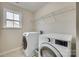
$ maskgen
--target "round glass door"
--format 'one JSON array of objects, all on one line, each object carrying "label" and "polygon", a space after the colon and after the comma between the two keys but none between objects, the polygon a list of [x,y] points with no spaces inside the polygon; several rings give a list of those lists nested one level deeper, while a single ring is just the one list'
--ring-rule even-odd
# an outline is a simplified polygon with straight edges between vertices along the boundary
[{"label": "round glass door", "polygon": [[40,49],[40,56],[43,57],[63,57],[58,49],[56,49],[53,45],[46,43],[42,44],[42,45]]},{"label": "round glass door", "polygon": [[58,57],[56,55],[52,50],[47,47],[43,47],[40,51],[42,57]]}]

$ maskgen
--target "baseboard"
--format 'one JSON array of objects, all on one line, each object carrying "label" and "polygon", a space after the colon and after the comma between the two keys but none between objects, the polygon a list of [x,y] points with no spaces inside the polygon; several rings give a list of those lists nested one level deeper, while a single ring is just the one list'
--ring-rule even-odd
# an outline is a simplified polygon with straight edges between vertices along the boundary
[{"label": "baseboard", "polygon": [[18,47],[13,49],[0,53],[0,56],[13,52],[17,51],[18,50],[22,49],[22,47]]}]

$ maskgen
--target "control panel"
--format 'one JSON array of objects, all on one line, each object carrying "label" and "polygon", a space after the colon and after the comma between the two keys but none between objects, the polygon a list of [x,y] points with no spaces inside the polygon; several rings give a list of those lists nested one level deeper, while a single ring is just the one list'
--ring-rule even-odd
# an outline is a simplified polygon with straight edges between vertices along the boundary
[{"label": "control panel", "polygon": [[55,39],[55,44],[67,47],[68,45],[68,41],[58,40],[60,39]]}]

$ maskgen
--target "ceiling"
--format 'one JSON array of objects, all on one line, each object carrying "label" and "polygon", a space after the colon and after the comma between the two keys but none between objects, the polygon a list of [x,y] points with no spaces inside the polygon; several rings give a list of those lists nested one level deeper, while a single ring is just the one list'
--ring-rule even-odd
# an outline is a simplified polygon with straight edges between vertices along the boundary
[{"label": "ceiling", "polygon": [[19,6],[28,10],[32,12],[35,12],[48,3],[46,2],[12,2],[10,3],[18,6]]}]

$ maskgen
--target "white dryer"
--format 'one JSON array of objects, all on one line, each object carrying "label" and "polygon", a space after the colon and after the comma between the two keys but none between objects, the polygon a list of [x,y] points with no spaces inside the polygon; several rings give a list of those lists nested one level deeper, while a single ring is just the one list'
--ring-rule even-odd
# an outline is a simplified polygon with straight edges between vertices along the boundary
[{"label": "white dryer", "polygon": [[42,57],[70,57],[71,55],[71,47],[72,35],[63,34],[59,34],[56,33],[52,34],[46,34],[40,35],[39,40],[39,56]]},{"label": "white dryer", "polygon": [[38,47],[38,43],[39,33],[37,32],[27,32],[23,33],[23,48],[24,52],[27,57],[31,57],[34,56],[34,52]]}]

